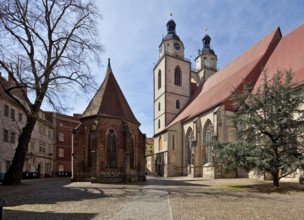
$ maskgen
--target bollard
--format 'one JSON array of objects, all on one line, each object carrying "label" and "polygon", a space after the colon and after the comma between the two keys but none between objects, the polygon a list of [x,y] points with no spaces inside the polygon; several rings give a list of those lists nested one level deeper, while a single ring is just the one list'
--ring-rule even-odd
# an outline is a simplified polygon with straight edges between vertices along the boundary
[{"label": "bollard", "polygon": [[3,214],[2,216],[3,212],[3,207],[7,205],[7,203],[5,199],[4,198],[0,198],[0,220],[4,219],[3,218]]}]

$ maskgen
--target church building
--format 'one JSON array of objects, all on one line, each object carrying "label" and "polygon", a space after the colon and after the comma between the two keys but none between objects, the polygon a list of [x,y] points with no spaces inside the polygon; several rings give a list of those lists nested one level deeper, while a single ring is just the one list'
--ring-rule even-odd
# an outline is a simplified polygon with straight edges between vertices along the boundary
[{"label": "church building", "polygon": [[134,115],[117,82],[112,71],[109,59],[104,81],[80,118],[80,124],[74,132],[74,140],[72,156],[73,166],[72,181],[107,182],[120,182],[141,181],[145,180],[145,136],[139,129],[140,124]]},{"label": "church building", "polygon": [[[304,63],[298,60],[304,57],[303,49],[296,49],[297,45],[303,45],[300,40],[304,38],[304,24],[283,38],[279,27],[274,30],[222,69],[217,71],[217,56],[211,45],[211,38],[207,33],[202,39],[202,48],[198,50],[198,54],[195,60],[195,70],[191,65],[191,61],[184,57],[184,43],[177,34],[175,21],[171,18],[167,23],[167,33],[159,45],[159,59],[153,70],[154,84],[154,155],[152,159],[153,167],[152,173],[159,176],[185,176],[211,178],[234,177],[245,177],[249,175],[240,169],[230,173],[224,173],[221,167],[215,167],[212,145],[208,144],[211,140],[228,141],[233,141],[233,126],[228,117],[233,114],[233,104],[231,98],[234,89],[242,90],[244,81],[251,86],[255,86],[264,68],[271,67],[272,71],[280,68],[285,69],[294,68],[299,69],[297,76],[304,78]],[[288,47],[289,43],[294,47]],[[281,49],[276,52],[277,47]],[[282,60],[277,58],[282,56]]]}]

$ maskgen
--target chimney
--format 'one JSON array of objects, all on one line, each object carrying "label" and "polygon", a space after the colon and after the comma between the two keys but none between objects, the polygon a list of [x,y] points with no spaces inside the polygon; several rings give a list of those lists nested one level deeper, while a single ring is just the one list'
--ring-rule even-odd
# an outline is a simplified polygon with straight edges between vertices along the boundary
[{"label": "chimney", "polygon": [[9,87],[13,87],[16,86],[15,82],[13,78],[14,77],[10,75],[12,74],[8,74],[8,83]]}]

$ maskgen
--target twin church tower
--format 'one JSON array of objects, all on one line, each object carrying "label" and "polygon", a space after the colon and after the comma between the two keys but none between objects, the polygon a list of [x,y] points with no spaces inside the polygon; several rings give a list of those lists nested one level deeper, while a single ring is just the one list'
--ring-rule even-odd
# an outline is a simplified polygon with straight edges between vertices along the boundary
[{"label": "twin church tower", "polygon": [[217,71],[217,56],[210,46],[211,38],[207,33],[203,38],[203,48],[198,51],[198,55],[195,59],[195,69],[191,68],[191,63],[189,59],[185,58],[184,54],[185,46],[176,33],[176,22],[171,18],[167,23],[167,35],[163,38],[159,48],[159,59],[155,66],[153,71],[154,77],[154,135],[156,135],[165,129],[175,117],[183,108],[186,105],[195,89],[204,83],[207,79],[209,77]]}]

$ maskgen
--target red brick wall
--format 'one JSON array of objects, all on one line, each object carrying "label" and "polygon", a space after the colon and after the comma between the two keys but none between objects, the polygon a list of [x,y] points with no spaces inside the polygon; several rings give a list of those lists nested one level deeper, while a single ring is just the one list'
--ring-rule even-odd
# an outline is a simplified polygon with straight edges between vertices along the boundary
[{"label": "red brick wall", "polygon": [[[82,124],[77,134],[75,134],[74,145],[74,179],[79,180],[92,177],[97,181],[105,182],[110,181],[116,181],[121,182],[127,180],[134,180],[144,175],[144,139],[138,128],[138,125],[133,123],[127,122],[130,131],[133,133],[134,137],[135,164],[134,169],[130,169],[129,158],[129,153],[130,149],[126,143],[126,136],[127,134],[122,119],[102,117],[104,118],[88,118],[82,120]],[[115,168],[108,167],[106,163],[106,134],[109,128],[113,128],[117,134],[117,167]],[[96,153],[92,153],[92,161],[93,163],[91,167],[88,166],[88,141],[89,133],[96,119],[100,121],[96,131],[97,135],[96,148]]]}]

